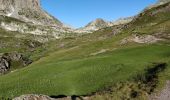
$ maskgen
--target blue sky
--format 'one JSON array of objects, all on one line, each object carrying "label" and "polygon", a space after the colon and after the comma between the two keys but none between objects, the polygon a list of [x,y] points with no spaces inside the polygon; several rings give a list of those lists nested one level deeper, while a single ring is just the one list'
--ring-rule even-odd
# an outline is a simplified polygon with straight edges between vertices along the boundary
[{"label": "blue sky", "polygon": [[52,15],[58,19],[62,22],[70,25],[77,28],[77,27],[81,27],[85,25],[91,21],[96,19],[97,18],[102,18],[108,21],[112,21],[123,17],[127,17],[135,15],[145,8],[147,6],[155,3],[158,0],[41,0],[41,4],[44,10],[45,10]]}]

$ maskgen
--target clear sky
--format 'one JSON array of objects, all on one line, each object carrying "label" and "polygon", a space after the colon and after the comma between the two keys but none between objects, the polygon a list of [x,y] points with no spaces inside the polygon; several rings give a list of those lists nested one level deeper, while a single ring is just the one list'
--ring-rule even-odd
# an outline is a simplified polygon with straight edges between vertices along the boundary
[{"label": "clear sky", "polygon": [[108,21],[111,21],[116,20],[123,17],[127,17],[135,15],[141,11],[147,6],[155,3],[158,0],[41,0],[41,4],[44,10],[45,10],[52,15],[58,19],[62,22],[70,25],[77,28],[77,27],[81,27],[85,25],[91,21],[96,19],[97,18],[102,18]]}]

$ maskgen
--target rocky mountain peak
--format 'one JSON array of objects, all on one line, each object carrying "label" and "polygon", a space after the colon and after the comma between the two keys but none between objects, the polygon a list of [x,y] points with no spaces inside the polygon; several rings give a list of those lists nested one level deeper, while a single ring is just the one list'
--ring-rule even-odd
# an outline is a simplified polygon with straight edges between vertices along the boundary
[{"label": "rocky mountain peak", "polygon": [[91,22],[84,27],[93,27],[97,28],[108,27],[109,26],[109,22],[106,21],[100,18],[95,19],[97,20]]},{"label": "rocky mountain peak", "polygon": [[99,29],[107,27],[112,26],[112,23],[104,20],[100,18],[97,18],[97,19],[89,23],[84,27],[78,29],[74,32],[83,33],[89,33],[99,30]]},{"label": "rocky mountain peak", "polygon": [[0,0],[0,15],[4,15],[6,16],[13,17],[26,22],[31,22],[35,24],[51,25],[62,26],[62,23],[56,19],[54,18],[43,10],[42,10],[40,2],[40,0]]},{"label": "rocky mountain peak", "polygon": [[105,23],[107,22],[105,20],[101,18],[97,18],[96,20],[91,23],[95,23],[97,24],[100,23],[98,24]]},{"label": "rocky mountain peak", "polygon": [[98,18],[95,20],[89,23],[84,27],[77,29],[76,32],[80,33],[84,33],[82,32],[87,33],[91,33],[100,29],[113,26],[115,25],[119,25],[128,23],[132,21],[133,19],[133,17],[128,17],[126,18],[121,18],[117,20],[112,22],[106,21],[100,18]]}]

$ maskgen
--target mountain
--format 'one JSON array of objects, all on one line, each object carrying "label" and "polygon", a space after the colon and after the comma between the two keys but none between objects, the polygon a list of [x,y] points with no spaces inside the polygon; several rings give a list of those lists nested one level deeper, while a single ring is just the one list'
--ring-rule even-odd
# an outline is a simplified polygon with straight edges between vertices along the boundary
[{"label": "mountain", "polygon": [[167,3],[165,2],[170,2],[170,0],[159,0],[158,2]]},{"label": "mountain", "polygon": [[108,22],[100,18],[97,19],[89,23],[84,27],[77,29],[76,32],[81,33],[89,33],[99,30],[99,29],[112,26],[112,23],[110,22]]},{"label": "mountain", "polygon": [[157,3],[154,4],[147,7],[146,7],[144,11],[148,9],[153,9],[151,8],[157,7],[161,5],[163,5],[169,2],[170,2],[170,0],[158,0]]},{"label": "mountain", "polygon": [[78,29],[74,32],[83,33],[91,33],[100,29],[113,26],[126,24],[132,21],[133,19],[133,17],[130,17],[126,18],[121,18],[117,20],[112,22],[106,21],[100,18],[96,19],[96,20],[89,23],[84,27]]},{"label": "mountain", "polygon": [[69,33],[73,32],[73,29],[64,24],[57,19],[52,16],[46,12],[41,8],[40,0],[0,0],[0,28],[4,29],[8,31],[18,31],[16,32],[27,34],[27,33],[35,35],[40,36],[39,41],[44,42],[52,39],[56,39],[64,37],[66,37],[66,34]]},{"label": "mountain", "polygon": [[[170,3],[166,3],[145,10],[136,16],[129,22],[125,24],[119,24],[120,20],[114,25],[107,28],[107,22],[101,19],[91,22],[86,26],[99,27],[99,28],[106,27],[93,33],[75,37],[63,38],[43,43],[31,40],[38,35],[22,34],[16,31],[7,31],[0,28],[0,53],[2,53],[0,59],[0,69],[4,71],[5,66],[6,75],[0,76],[0,98],[11,99],[17,97],[15,100],[40,98],[51,99],[49,96],[59,99],[63,97],[62,99],[74,99],[97,100],[152,100],[149,96],[155,92],[157,93],[170,77],[170,12]],[[19,20],[5,16],[1,16],[0,19],[7,24],[12,23],[18,23],[29,24]],[[161,99],[158,94],[155,100],[163,100],[164,95],[170,94],[169,88],[161,94]],[[27,60],[31,60],[32,63],[26,68],[21,69],[23,64]],[[7,52],[17,51],[20,53],[7,53]],[[30,26],[28,29],[32,30],[35,28]],[[41,94],[49,95],[48,96],[40,95]],[[17,96],[22,95],[21,98]],[[28,59],[24,58],[28,56]]]},{"label": "mountain", "polygon": [[132,21],[134,17],[128,17],[126,18],[121,18],[117,20],[112,22],[113,25],[121,25],[126,24]]},{"label": "mountain", "polygon": [[62,23],[61,22],[50,15],[43,10],[42,9],[40,4],[40,0],[0,0],[0,15],[4,15],[10,17],[11,17],[27,22],[31,22],[35,24],[52,25],[62,26]]}]

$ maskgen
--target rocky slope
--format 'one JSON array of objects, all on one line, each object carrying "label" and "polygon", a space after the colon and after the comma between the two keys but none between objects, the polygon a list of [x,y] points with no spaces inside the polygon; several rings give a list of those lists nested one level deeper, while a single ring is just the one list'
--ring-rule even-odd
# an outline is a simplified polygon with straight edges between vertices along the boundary
[{"label": "rocky slope", "polygon": [[89,23],[84,27],[77,29],[76,32],[83,33],[91,33],[91,32],[99,30],[99,29],[107,27],[112,26],[112,23],[110,22],[108,22],[100,18],[96,19],[96,20]]},{"label": "rocky slope", "polygon": [[48,37],[48,39],[42,39],[42,37],[38,39],[40,42],[48,41],[50,39],[60,38],[70,36],[74,36],[74,34],[67,34],[70,33],[80,33],[78,34],[85,33],[91,33],[100,29],[116,25],[124,24],[129,22],[133,19],[131,18],[123,18],[118,20],[114,22],[109,22],[99,18],[94,21],[91,22],[84,27],[77,29],[73,29],[69,27],[50,15],[42,9],[40,4],[40,0],[26,0],[28,1],[20,0],[0,0],[1,5],[0,6],[0,27],[8,31],[17,31],[21,33],[27,33],[40,36]]},{"label": "rocky slope", "polygon": [[157,2],[162,2],[167,3],[165,2],[170,2],[170,0],[160,0]]},{"label": "rocky slope", "polygon": [[0,54],[0,75],[3,74],[7,73],[8,72],[12,69],[14,70],[16,68],[11,68],[14,67],[23,66],[21,67],[26,66],[32,63],[33,62],[29,59],[25,57],[21,54],[16,52],[13,53],[8,53]]},{"label": "rocky slope", "polygon": [[119,25],[126,24],[132,21],[134,17],[128,17],[126,18],[121,18],[117,20],[112,22],[113,25]]},{"label": "rocky slope", "polygon": [[100,29],[113,26],[119,25],[126,24],[132,21],[133,17],[130,17],[126,18],[121,18],[117,20],[112,22],[106,21],[100,18],[96,19],[96,20],[91,22],[84,27],[78,29],[74,32],[83,33],[91,33]]},{"label": "rocky slope", "polygon": [[16,19],[22,20],[26,22],[31,22],[35,24],[52,25],[60,27],[62,26],[62,23],[58,20],[54,18],[44,11],[42,9],[40,5],[40,0],[25,0],[27,1],[23,0],[0,0],[0,13],[1,15],[5,15],[11,17],[18,18]]},{"label": "rocky slope", "polygon": [[[40,35],[46,37],[48,37],[49,38],[44,40],[65,37],[65,33],[70,33],[74,30],[68,27],[58,20],[46,12],[42,9],[40,4],[40,0],[0,0],[0,28],[4,29],[8,31],[16,31],[22,33],[27,33],[36,35]],[[38,40],[42,40],[43,39],[39,38]],[[42,42],[44,41],[40,41]]]}]

